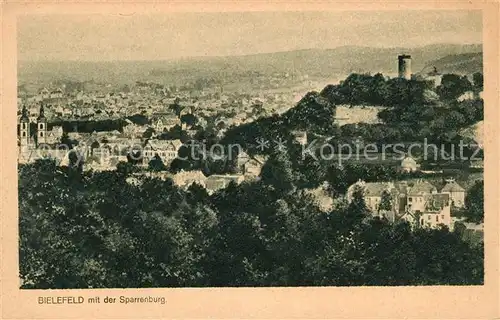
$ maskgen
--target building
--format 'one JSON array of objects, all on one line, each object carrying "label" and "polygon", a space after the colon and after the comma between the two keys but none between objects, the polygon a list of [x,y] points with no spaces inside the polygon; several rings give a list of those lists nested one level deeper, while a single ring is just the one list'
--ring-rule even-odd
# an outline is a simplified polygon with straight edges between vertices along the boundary
[{"label": "building", "polygon": [[126,118],[127,125],[123,126],[122,130],[123,132],[123,136],[130,138],[138,138],[142,137],[142,136],[146,129],[146,128],[147,127],[134,124],[133,122],[127,119]]},{"label": "building", "polygon": [[292,134],[294,138],[295,141],[301,145],[306,145],[307,143],[307,132],[305,131],[293,131]]},{"label": "building", "polygon": [[442,79],[442,75],[440,74],[429,74],[424,77],[424,80],[432,82],[433,86],[434,87],[438,87],[440,84],[441,86]]},{"label": "building", "polygon": [[407,187],[406,198],[406,211],[425,211],[426,205],[426,196],[437,193],[437,188],[430,183],[424,180],[419,180],[411,186]]},{"label": "building", "polygon": [[469,167],[472,168],[479,169],[483,169],[484,167],[484,160],[482,159],[479,159],[475,160],[470,160],[469,163]]},{"label": "building", "polygon": [[442,74],[438,72],[437,68],[434,66],[432,71],[431,71],[424,75],[422,75],[423,80],[427,81],[432,82],[434,88],[435,87],[439,87],[437,86],[441,85],[442,79]]},{"label": "building", "polygon": [[469,100],[473,100],[477,98],[478,96],[478,94],[477,94],[472,91],[466,91],[457,98],[457,101],[461,102],[464,101]]},{"label": "building", "polygon": [[250,156],[245,152],[243,151],[238,154],[236,161],[236,164],[239,172],[249,178],[255,178],[259,176],[263,166],[267,160],[267,158],[259,155]]},{"label": "building", "polygon": [[411,70],[411,56],[409,55],[404,54],[398,56],[398,74],[399,78],[402,78],[407,80],[411,80],[412,73]]},{"label": "building", "polygon": [[175,185],[181,188],[187,189],[190,186],[195,183],[204,187],[206,186],[206,182],[207,178],[205,176],[201,171],[197,170],[195,171],[181,171],[175,174],[171,177]]},{"label": "building", "polygon": [[[368,183],[360,180],[348,188],[347,195],[347,199],[349,203],[353,200],[353,193],[358,186],[362,190],[367,207],[372,211],[373,215],[387,218],[393,223],[399,210],[399,203],[400,199],[399,195],[399,191],[394,183],[390,182],[374,182]],[[389,206],[384,208],[385,204],[381,206],[385,197],[389,202]]]},{"label": "building", "polygon": [[458,207],[464,207],[465,203],[465,189],[458,184],[454,179],[449,179],[447,180],[446,181],[446,185],[441,189],[441,193],[445,193],[450,195],[451,203],[453,206]]},{"label": "building", "polygon": [[221,189],[223,189],[227,187],[232,182],[238,185],[246,179],[243,175],[212,175],[206,178],[205,186],[209,194],[211,194]]},{"label": "building", "polygon": [[262,168],[267,160],[265,157],[259,156],[254,156],[249,159],[243,166],[243,174],[248,177],[250,178],[254,178],[259,177],[261,172]]},{"label": "building", "polygon": [[[366,205],[371,212],[373,216],[384,217],[392,222],[399,221],[407,221],[412,227],[437,228],[443,225],[449,228],[452,228],[451,209],[452,200],[450,192],[437,192],[437,188],[427,181],[419,180],[413,183],[404,181],[394,183],[390,182],[377,182],[367,183],[363,181],[359,181],[348,188],[347,197],[348,202],[353,201],[353,193],[357,186],[361,188]],[[448,188],[444,190],[453,189],[454,188]]]},{"label": "building", "polygon": [[[52,136],[48,134],[48,132],[53,133],[47,130],[47,119],[46,119],[43,106],[41,106],[37,117],[35,123],[31,122],[26,106],[23,106],[18,126],[18,161],[21,163],[26,163],[33,162],[38,159],[53,158],[59,161],[65,157],[68,150],[62,150],[52,145],[53,140]],[[56,129],[56,133],[60,131],[60,129]]]},{"label": "building", "polygon": [[62,98],[63,96],[63,90],[60,88],[58,88],[56,89],[50,93],[50,98]]},{"label": "building", "polygon": [[47,120],[44,113],[44,108],[43,104],[40,108],[40,110],[39,115],[37,119],[37,126],[36,135],[37,133],[36,139],[37,145],[45,144],[47,143],[46,139],[47,135]]},{"label": "building", "polygon": [[244,165],[251,159],[249,155],[244,151],[242,151],[238,153],[236,160],[236,164],[239,170],[242,172],[244,171]]},{"label": "building", "polygon": [[183,143],[179,140],[161,140],[153,139],[148,141],[143,149],[143,164],[148,165],[151,160],[157,156],[160,157],[164,164],[167,165],[174,159],[177,157],[179,150]]},{"label": "building", "polygon": [[316,188],[312,189],[305,189],[305,192],[311,196],[312,196],[315,202],[318,206],[320,210],[326,213],[331,212],[334,208],[335,204],[334,200],[331,195],[328,191],[329,186],[327,182],[324,182],[324,183]]},{"label": "building", "polygon": [[407,156],[401,161],[400,169],[404,172],[413,172],[418,170],[419,166],[416,161],[416,160],[409,156]]},{"label": "building", "polygon": [[64,132],[62,126],[55,126],[51,128],[53,129],[47,131],[46,134],[46,143],[47,143],[51,144],[60,142]]},{"label": "building", "polygon": [[415,212],[416,218],[417,216],[419,220],[418,227],[435,228],[444,225],[451,229],[451,222],[450,198],[449,194],[438,193],[440,194],[434,194],[426,196],[426,206],[424,211],[420,212]]},{"label": "building", "polygon": [[39,95],[38,95],[40,100],[45,99],[46,99],[50,98],[50,92],[47,88],[43,88],[39,93]]},{"label": "building", "polygon": [[164,113],[166,114],[158,114],[154,116],[152,121],[153,125],[154,128],[156,132],[165,132],[176,126],[181,124],[180,119],[174,114],[168,113]]},{"label": "building", "polygon": [[[36,119],[36,123],[32,123],[28,114],[28,110],[23,106],[20,119],[19,120],[18,143],[18,163],[31,163],[43,159],[54,159],[57,165],[69,165],[69,154],[73,152],[80,157],[80,154],[78,150],[71,150],[68,148],[59,147],[51,142],[47,133],[47,119],[46,121],[43,105],[40,109],[39,115]],[[32,127],[35,129],[32,131]]]}]

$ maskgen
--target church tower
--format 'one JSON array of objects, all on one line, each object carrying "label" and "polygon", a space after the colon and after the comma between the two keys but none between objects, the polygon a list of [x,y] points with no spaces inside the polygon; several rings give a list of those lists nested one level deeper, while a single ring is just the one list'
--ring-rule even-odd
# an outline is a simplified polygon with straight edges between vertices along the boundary
[{"label": "church tower", "polygon": [[44,108],[43,104],[40,108],[39,116],[37,119],[37,145],[44,144],[46,143],[47,124],[47,120],[45,117],[44,112]]},{"label": "church tower", "polygon": [[30,122],[27,109],[26,110],[26,106],[23,106],[22,110],[22,114],[20,120],[20,137],[19,135],[21,150],[27,150],[29,145],[30,137]]}]

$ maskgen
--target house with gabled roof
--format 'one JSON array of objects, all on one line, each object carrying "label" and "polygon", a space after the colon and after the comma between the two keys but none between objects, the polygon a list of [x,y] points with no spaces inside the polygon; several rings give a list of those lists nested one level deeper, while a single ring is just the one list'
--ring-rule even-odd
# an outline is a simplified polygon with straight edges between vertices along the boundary
[{"label": "house with gabled roof", "polygon": [[49,143],[55,143],[60,141],[63,134],[64,133],[63,130],[62,126],[53,126],[51,130],[46,132],[46,142]]},{"label": "house with gabled roof", "polygon": [[447,226],[449,229],[451,225],[451,207],[450,198],[449,194],[438,193],[426,196],[425,210],[422,212],[418,211],[417,213],[419,221],[419,227],[432,228],[436,228],[442,225]]},{"label": "house with gabled roof", "polygon": [[[357,185],[362,189],[366,205],[372,212],[374,216],[381,216],[383,215],[391,221],[407,221],[411,226],[420,227],[436,228],[442,225],[446,226],[450,228],[451,224],[451,208],[452,198],[450,192],[437,192],[437,188],[427,181],[419,180],[412,184],[404,181],[394,183],[390,182],[369,182],[359,181],[348,188],[347,195],[348,202],[352,202],[352,195]],[[387,193],[391,202],[392,210],[384,210],[380,207],[384,193]],[[451,185],[443,190],[461,190]]]},{"label": "house with gabled roof", "polygon": [[[353,194],[356,187],[360,187],[362,189],[366,205],[372,212],[376,216],[380,215],[394,221],[396,215],[399,211],[400,192],[393,182],[365,182],[360,180],[348,188],[347,197],[348,202],[351,202],[353,198]],[[391,209],[387,211],[387,208],[382,208],[381,205],[384,196],[388,196],[390,200]]]},{"label": "house with gabled roof", "polygon": [[42,99],[45,99],[50,98],[50,91],[46,88],[42,88],[44,89],[41,89],[39,93],[39,97]]},{"label": "house with gabled roof", "polygon": [[50,98],[62,98],[63,96],[63,90],[60,88],[58,88],[54,90],[50,93]]},{"label": "house with gabled roof", "polygon": [[184,144],[179,140],[164,140],[152,139],[147,141],[143,149],[143,164],[146,165],[154,158],[157,156],[161,158],[161,159],[165,165],[169,164],[171,161],[177,157],[179,149]]},{"label": "house with gabled roof", "polygon": [[447,180],[446,181],[446,185],[441,189],[441,193],[445,193],[450,195],[451,201],[453,206],[460,207],[464,207],[465,203],[465,189],[458,184],[454,179],[449,179]]},{"label": "house with gabled roof", "polygon": [[179,117],[172,113],[165,113],[161,114],[158,114],[154,116],[153,115],[152,122],[153,126],[157,133],[158,132],[163,132],[168,131],[175,126],[181,124]]},{"label": "house with gabled roof", "polygon": [[236,160],[236,164],[239,172],[249,177],[259,177],[260,173],[263,166],[267,160],[267,157],[259,155],[250,156],[244,150],[238,153]]},{"label": "house with gabled roof", "polygon": [[413,185],[408,187],[406,194],[406,206],[408,210],[415,211],[425,211],[425,198],[427,195],[437,193],[437,188],[433,185],[427,181],[423,180],[417,180]]}]

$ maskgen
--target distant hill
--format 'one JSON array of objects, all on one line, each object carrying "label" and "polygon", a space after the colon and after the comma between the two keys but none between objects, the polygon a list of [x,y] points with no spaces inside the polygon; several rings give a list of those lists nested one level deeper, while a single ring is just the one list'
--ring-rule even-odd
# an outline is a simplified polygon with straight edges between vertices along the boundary
[{"label": "distant hill", "polygon": [[469,74],[483,71],[483,56],[482,52],[473,52],[471,53],[467,53],[448,55],[437,60],[429,62],[428,64],[422,71],[423,74],[433,71],[434,66],[441,73]]},{"label": "distant hill", "polygon": [[311,49],[240,56],[218,57],[198,57],[167,61],[116,61],[108,62],[54,61],[47,62],[33,61],[20,61],[18,65],[18,75],[20,83],[46,83],[51,81],[60,80],[94,81],[104,83],[132,83],[136,81],[152,81],[160,83],[182,84],[184,82],[206,77],[232,82],[245,78],[271,75],[275,73],[306,74],[311,77],[322,78],[342,77],[353,72],[365,72],[391,74],[396,73],[397,63],[397,55],[403,53],[412,54],[412,68],[415,73],[444,57],[475,53],[479,56],[482,51],[482,45],[438,44],[415,48],[381,48],[350,46],[345,46],[332,49]]}]

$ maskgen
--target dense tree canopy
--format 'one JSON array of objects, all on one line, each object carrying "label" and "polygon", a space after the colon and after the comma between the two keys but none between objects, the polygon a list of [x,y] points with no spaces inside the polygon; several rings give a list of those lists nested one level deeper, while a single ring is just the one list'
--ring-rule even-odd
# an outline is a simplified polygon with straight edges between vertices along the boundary
[{"label": "dense tree canopy", "polygon": [[[144,178],[141,184],[128,184],[123,170],[111,172],[79,172],[69,168],[57,168],[54,162],[45,160],[19,167],[20,249],[20,269],[23,288],[73,288],[136,287],[354,285],[480,284],[483,280],[483,247],[471,247],[457,235],[446,230],[411,230],[406,223],[393,224],[372,217],[358,194],[351,205],[338,207],[327,213],[320,211],[313,197],[298,188],[284,188],[273,180],[278,175],[293,180],[289,172],[279,172],[259,181],[230,186],[210,196],[196,183],[186,190],[178,189],[172,182]],[[336,171],[329,171],[334,181]]]},{"label": "dense tree canopy", "polygon": [[442,76],[441,84],[437,87],[437,91],[440,96],[443,100],[453,100],[458,98],[462,94],[467,91],[472,90],[472,85],[466,76],[461,76],[454,74],[446,74]]},{"label": "dense tree canopy", "polygon": [[424,92],[432,87],[429,82],[416,80],[409,80],[398,78],[385,79],[383,75],[378,73],[373,76],[369,74],[359,74],[353,73],[337,85],[330,85],[324,88],[321,95],[327,98],[332,104],[365,105],[386,106],[390,107],[398,105],[415,104],[422,104],[426,102]]}]

